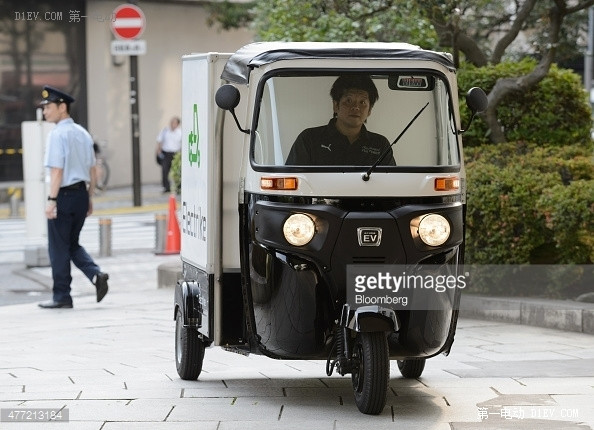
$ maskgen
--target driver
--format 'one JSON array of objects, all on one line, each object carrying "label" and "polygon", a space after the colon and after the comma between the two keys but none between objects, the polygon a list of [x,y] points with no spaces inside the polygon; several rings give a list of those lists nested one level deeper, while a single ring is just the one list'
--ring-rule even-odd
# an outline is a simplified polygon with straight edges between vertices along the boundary
[{"label": "driver", "polygon": [[[361,75],[342,75],[334,83],[330,92],[332,99],[334,115],[327,125],[306,129],[300,133],[293,145],[286,161],[286,165],[372,165],[378,158],[390,145],[389,141],[382,135],[368,131],[364,124],[371,113],[372,108],[379,97],[377,89],[370,77]],[[391,148],[379,165],[396,165]]]}]

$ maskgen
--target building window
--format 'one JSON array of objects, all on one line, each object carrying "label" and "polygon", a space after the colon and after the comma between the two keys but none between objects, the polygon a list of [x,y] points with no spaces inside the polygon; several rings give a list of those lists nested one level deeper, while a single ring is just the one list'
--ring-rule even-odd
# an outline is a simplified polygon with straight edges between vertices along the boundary
[{"label": "building window", "polygon": [[[57,87],[73,95],[77,101],[72,107],[71,113],[77,122],[86,125],[86,70],[85,31],[85,2],[81,0],[66,0],[58,2],[47,0],[3,0],[0,12],[0,181],[21,181],[23,177],[23,157],[21,141],[21,125],[23,121],[35,120],[37,107],[41,99],[41,89],[45,84]],[[75,13],[78,19],[72,19]]]}]

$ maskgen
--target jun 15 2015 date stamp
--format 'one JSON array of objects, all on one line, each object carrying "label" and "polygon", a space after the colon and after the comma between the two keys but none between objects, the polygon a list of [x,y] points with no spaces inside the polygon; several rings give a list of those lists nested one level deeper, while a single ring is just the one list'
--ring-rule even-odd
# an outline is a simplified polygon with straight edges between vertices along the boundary
[{"label": "jun 15 2015 date stamp", "polygon": [[69,422],[69,408],[64,408],[57,409],[53,408],[2,408],[0,411],[0,422]]}]

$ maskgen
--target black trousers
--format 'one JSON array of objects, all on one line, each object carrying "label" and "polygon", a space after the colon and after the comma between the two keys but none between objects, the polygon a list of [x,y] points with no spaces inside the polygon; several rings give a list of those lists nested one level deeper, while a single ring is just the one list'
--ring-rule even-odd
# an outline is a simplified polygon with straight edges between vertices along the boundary
[{"label": "black trousers", "polygon": [[171,168],[172,162],[175,152],[170,152],[162,151],[164,157],[161,163],[162,173],[162,185],[165,192],[171,191],[170,183],[169,178],[169,173]]},{"label": "black trousers", "polygon": [[57,198],[57,218],[48,220],[48,235],[49,255],[52,268],[53,286],[53,300],[60,303],[72,303],[71,290],[71,262],[84,273],[91,282],[100,269],[86,251],[79,243],[80,232],[85,222],[89,205],[89,196],[84,184],[78,189],[60,189]]}]

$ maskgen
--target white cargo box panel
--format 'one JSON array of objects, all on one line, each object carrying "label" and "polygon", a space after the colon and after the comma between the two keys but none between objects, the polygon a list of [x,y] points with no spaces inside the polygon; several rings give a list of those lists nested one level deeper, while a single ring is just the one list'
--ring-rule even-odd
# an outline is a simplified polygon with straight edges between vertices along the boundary
[{"label": "white cargo box panel", "polygon": [[[220,271],[220,263],[225,267],[239,267],[238,223],[237,198],[238,182],[242,151],[241,143],[236,144],[235,151],[231,151],[232,142],[228,143],[224,159],[222,142],[218,142],[216,130],[217,116],[224,114],[215,104],[215,93],[222,83],[220,76],[223,68],[230,54],[206,53],[184,56],[182,60],[182,141],[181,162],[182,166],[181,193],[181,256],[183,260],[210,274]],[[223,183],[225,191],[222,199]]]}]

